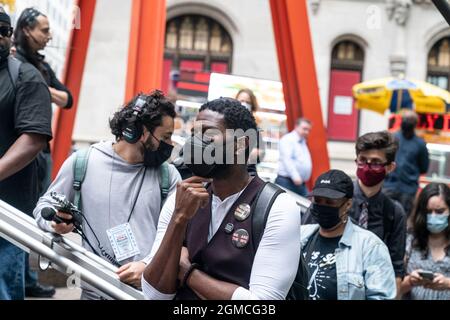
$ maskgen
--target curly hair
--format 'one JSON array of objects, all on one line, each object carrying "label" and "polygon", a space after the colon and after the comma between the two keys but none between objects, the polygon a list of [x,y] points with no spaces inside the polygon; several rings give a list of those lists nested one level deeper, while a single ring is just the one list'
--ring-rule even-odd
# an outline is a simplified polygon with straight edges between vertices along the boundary
[{"label": "curly hair", "polygon": [[[150,132],[154,132],[155,128],[161,125],[164,116],[170,116],[172,119],[176,117],[175,107],[164,95],[161,91],[156,90],[148,94],[144,94],[140,93],[114,114],[113,118],[108,121],[111,129],[112,134],[116,137],[116,140],[120,140],[122,137],[124,129],[130,121],[136,121],[147,128]],[[137,115],[136,119],[132,119],[134,116],[134,107],[139,98],[145,100],[145,104],[142,107],[142,111]]]},{"label": "curly hair", "polygon": [[[252,113],[242,106],[240,102],[236,99],[228,98],[221,97],[221,98],[210,101],[206,103],[201,106],[200,111],[208,110],[216,112],[224,116],[224,120],[226,129],[238,130],[239,129],[246,133],[250,132],[254,132],[258,133],[256,121]],[[248,158],[249,153],[256,145],[257,141],[253,141],[253,139],[249,139],[250,144],[246,152],[246,158]]]},{"label": "curly hair", "polygon": [[355,146],[356,151],[356,155],[358,155],[362,152],[375,149],[384,151],[387,159],[388,163],[395,161],[396,153],[398,149],[399,145],[397,140],[392,134],[387,131],[382,131],[378,132],[373,132],[365,134],[357,139]]},{"label": "curly hair", "polygon": [[[449,209],[450,207],[450,188],[446,184],[442,183],[430,183],[422,190],[418,198],[416,208],[414,212],[413,219],[414,223],[413,228],[414,241],[413,245],[424,253],[428,253],[428,237],[430,233],[427,228],[427,224],[428,204],[429,199],[434,196],[441,196]],[[450,240],[450,226],[448,226],[445,232],[446,234],[446,238]]]}]

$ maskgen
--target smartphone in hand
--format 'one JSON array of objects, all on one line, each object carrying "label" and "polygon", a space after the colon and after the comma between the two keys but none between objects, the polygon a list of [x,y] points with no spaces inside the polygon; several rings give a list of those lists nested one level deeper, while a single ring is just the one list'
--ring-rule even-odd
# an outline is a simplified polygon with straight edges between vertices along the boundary
[{"label": "smartphone in hand", "polygon": [[427,280],[433,281],[432,280],[434,279],[434,273],[432,271],[428,271],[424,270],[423,271],[419,271],[418,274],[423,278]]}]

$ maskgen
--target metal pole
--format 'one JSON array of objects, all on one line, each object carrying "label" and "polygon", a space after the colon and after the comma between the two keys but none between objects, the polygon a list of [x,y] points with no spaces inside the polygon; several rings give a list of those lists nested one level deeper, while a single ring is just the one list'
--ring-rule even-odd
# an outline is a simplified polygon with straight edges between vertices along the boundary
[{"label": "metal pole", "polygon": [[311,178],[308,182],[309,187],[312,188],[312,182],[322,173],[330,169],[330,164],[327,147],[327,133],[324,126],[317,79],[307,7],[308,1],[288,0],[270,0],[271,11],[281,77],[286,104],[287,126],[289,130],[293,130],[296,119],[302,117],[310,119],[314,125],[308,140],[308,144],[313,163],[312,174]]},{"label": "metal pole", "polygon": [[50,260],[66,270],[71,270],[74,274],[79,275],[82,280],[106,293],[109,296],[115,299],[126,300],[135,300],[136,298],[129,295],[96,275],[70,260],[64,257],[59,255],[53,250],[42,243],[38,242],[30,236],[23,232],[18,230],[10,225],[5,223],[0,223],[0,232],[8,237],[13,238],[17,241]]},{"label": "metal pole", "polygon": [[122,283],[115,272],[117,268],[84,248],[63,237],[42,231],[36,224],[34,220],[18,210],[4,202],[0,200],[0,236],[27,251],[35,252],[43,258],[48,259],[54,269],[71,276],[74,274],[79,275],[84,284],[97,293],[112,299],[144,299],[142,292],[124,283]]},{"label": "metal pole", "polygon": [[436,7],[447,22],[450,26],[450,5],[447,0],[431,0]]}]

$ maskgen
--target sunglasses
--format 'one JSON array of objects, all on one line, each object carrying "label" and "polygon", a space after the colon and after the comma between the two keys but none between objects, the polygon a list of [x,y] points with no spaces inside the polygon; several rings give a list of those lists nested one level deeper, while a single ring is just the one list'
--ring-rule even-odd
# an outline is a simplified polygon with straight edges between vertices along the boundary
[{"label": "sunglasses", "polygon": [[25,22],[25,25],[28,26],[32,24],[36,19],[37,17],[41,15],[41,12],[36,9],[32,8],[27,8],[23,18]]},{"label": "sunglasses", "polygon": [[8,37],[8,38],[12,36],[13,32],[13,28],[9,26],[0,26],[0,35],[3,37]]}]

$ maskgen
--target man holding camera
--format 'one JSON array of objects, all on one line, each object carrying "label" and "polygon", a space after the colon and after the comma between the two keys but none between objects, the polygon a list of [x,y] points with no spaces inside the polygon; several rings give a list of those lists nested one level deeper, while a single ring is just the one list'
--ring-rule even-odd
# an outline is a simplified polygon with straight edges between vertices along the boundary
[{"label": "man holding camera", "polygon": [[[0,5],[0,164],[0,199],[26,213],[31,214],[38,198],[38,187],[36,157],[40,151],[44,149],[47,143],[52,138],[51,127],[51,98],[48,88],[38,70],[28,63],[21,63],[10,57],[10,53],[12,29],[10,18]],[[24,299],[24,288],[25,252],[4,239],[0,237],[0,300]]]},{"label": "man holding camera", "polygon": [[[122,281],[136,287],[140,287],[142,273],[146,264],[141,261],[149,253],[156,235],[156,229],[163,198],[160,186],[162,177],[160,175],[162,166],[168,166],[168,194],[173,192],[180,177],[175,168],[164,163],[170,156],[172,151],[171,138],[174,128],[175,111],[173,104],[166,99],[159,90],[148,95],[140,94],[114,115],[110,122],[112,133],[117,137],[115,142],[100,142],[90,147],[84,179],[81,185],[81,201],[80,210],[82,214],[83,246],[108,261],[119,267],[117,273]],[[70,232],[74,229],[73,223],[55,222],[60,219],[72,220],[72,214],[57,212],[54,221],[47,221],[49,208],[56,209],[54,192],[66,196],[67,201],[76,202],[76,182],[74,185],[74,166],[77,167],[77,154],[75,153],[65,161],[56,178],[44,196],[39,201],[34,213],[39,226],[45,230],[62,234]],[[89,291],[83,290],[82,299],[96,299],[101,298]]]}]

